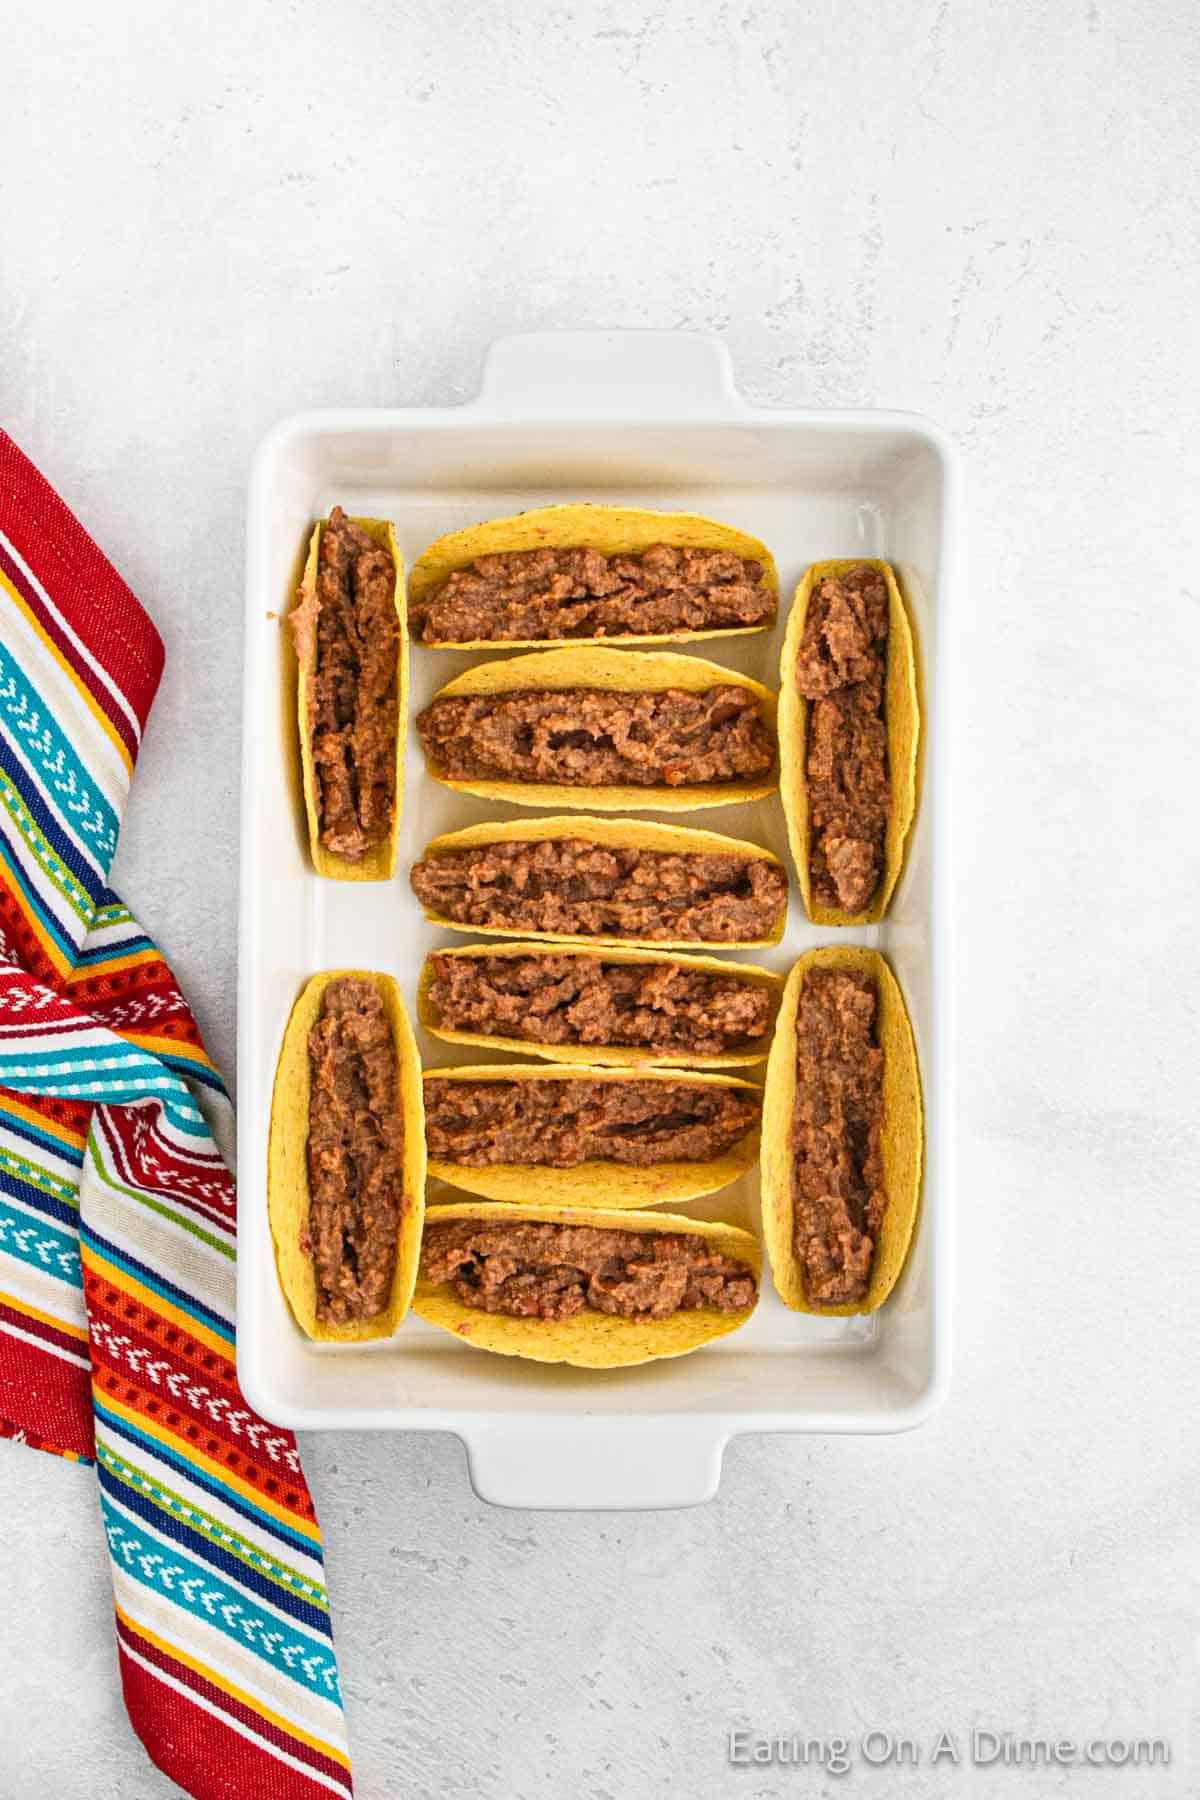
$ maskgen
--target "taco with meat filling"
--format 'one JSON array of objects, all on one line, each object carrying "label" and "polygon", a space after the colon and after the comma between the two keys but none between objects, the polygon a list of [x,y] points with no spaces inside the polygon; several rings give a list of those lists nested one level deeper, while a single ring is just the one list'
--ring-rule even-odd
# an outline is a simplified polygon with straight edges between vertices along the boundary
[{"label": "taco with meat filling", "polygon": [[405,616],[403,560],[390,522],[348,516],[337,507],[313,530],[296,604],[289,617],[298,668],[298,713],[303,793],[313,867],[321,877],[355,881],[386,880],[394,871],[402,795],[408,671],[408,636]]},{"label": "taco with meat filling", "polygon": [[634,652],[590,646],[555,650],[475,666],[442,688],[416,721],[430,774],[451,789],[517,805],[590,809],[681,811],[758,799],[773,791],[778,780],[774,695],[760,683],[708,661],[675,653]]},{"label": "taco with meat filling", "polygon": [[429,1174],[486,1198],[508,1202],[535,1201],[550,1193],[566,1204],[617,1208],[679,1203],[719,1190],[752,1167],[758,1156],[762,1094],[755,1085],[723,1074],[682,1070],[511,1064],[432,1068],[424,1076],[425,1132]]},{"label": "taco with meat filling", "polygon": [[417,1017],[426,1030],[445,1041],[498,1051],[531,1053],[556,1062],[633,1067],[663,1065],[714,1069],[749,1064],[766,1058],[782,985],[781,978],[769,970],[710,957],[612,947],[583,949],[525,942],[440,949],[428,955],[417,985]]},{"label": "taco with meat filling", "polygon": [[874,1312],[885,1302],[903,1270],[918,1216],[923,1163],[923,1116],[916,1048],[902,992],[884,956],[861,947],[830,947],[802,955],[787,979],[768,1065],[764,1097],[761,1190],[763,1237],[777,1290],[787,1307],[800,1312],[842,1315]]},{"label": "taco with meat filling", "polygon": [[546,507],[474,525],[438,539],[416,560],[409,583],[409,614],[415,642],[428,647],[485,648],[501,644],[530,648],[577,640],[659,643],[766,630],[774,623],[778,600],[778,575],[766,546],[745,532],[699,515],[595,504],[570,504]]},{"label": "taco with meat filling", "polygon": [[787,878],[782,863],[763,846],[711,832],[638,820],[568,816],[476,825],[433,839],[410,871],[411,886],[432,924],[487,936],[504,935],[563,944],[613,943],[671,949],[756,948],[780,941],[787,914]]},{"label": "taco with meat filling", "polygon": [[297,1000],[285,1030],[274,1083],[268,1149],[268,1215],[280,1283],[297,1324],[311,1339],[352,1342],[391,1335],[406,1314],[415,1282],[424,1206],[425,1147],[420,1066],[411,1027],[396,983],[388,976],[361,970],[339,970],[312,977]]},{"label": "taco with meat filling", "polygon": [[738,1227],[671,1214],[573,1208],[559,1204],[506,1205],[475,1202],[431,1207],[427,1213],[413,1313],[475,1347],[501,1354],[596,1369],[622,1367],[687,1353],[738,1328],[751,1316],[757,1300],[761,1258],[755,1237]]},{"label": "taco with meat filling", "polygon": [[782,801],[805,908],[814,924],[839,926],[872,923],[884,917],[902,870],[907,840],[916,813],[920,732],[918,677],[912,627],[894,571],[886,562],[859,558],[814,563],[798,586],[785,634],[778,719]]}]

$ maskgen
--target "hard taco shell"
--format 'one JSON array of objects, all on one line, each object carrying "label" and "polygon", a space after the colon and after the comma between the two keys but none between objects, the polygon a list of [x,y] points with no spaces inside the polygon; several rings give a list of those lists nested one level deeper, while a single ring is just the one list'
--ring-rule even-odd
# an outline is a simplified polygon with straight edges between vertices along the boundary
[{"label": "hard taco shell", "polygon": [[[781,776],[779,789],[805,909],[813,923],[829,926],[861,925],[878,921],[886,912],[903,867],[907,839],[916,811],[920,729],[920,710],[915,648],[911,623],[892,567],[882,560],[859,557],[830,560],[811,565],[797,589],[786,630],[780,664],[781,678],[778,719]],[[806,770],[808,702],[797,690],[795,670],[813,588],[822,578],[837,577],[863,564],[884,572],[889,598],[889,625],[884,706],[892,797],[885,842],[883,873],[869,909],[855,915],[815,904],[811,895],[809,814]]]},{"label": "hard taco shell", "polygon": [[[356,1342],[392,1335],[407,1312],[416,1278],[424,1207],[425,1144],[421,1072],[414,1036],[396,982],[389,976],[362,970],[327,971],[310,979],[296,1001],[285,1029],[273,1089],[268,1151],[268,1214],[280,1283],[296,1322],[308,1337],[321,1341]],[[348,977],[370,980],[379,991],[391,1025],[398,1063],[398,1092],[404,1124],[403,1170],[404,1204],[392,1292],[387,1311],[373,1318],[333,1326],[316,1318],[316,1284],[312,1260],[300,1243],[310,1207],[307,1162],[308,1120],[311,1085],[307,1035],[318,1017],[325,988],[333,981]]]},{"label": "hard taco shell", "polygon": [[[595,1369],[618,1368],[687,1353],[739,1328],[751,1316],[753,1306],[729,1314],[706,1308],[681,1311],[664,1320],[642,1320],[589,1310],[566,1320],[521,1319],[483,1312],[460,1301],[447,1283],[435,1287],[421,1279],[413,1299],[413,1313],[471,1346],[505,1355]],[[730,1224],[704,1222],[673,1214],[591,1209],[584,1211],[562,1204],[508,1206],[475,1202],[431,1207],[426,1216],[429,1225],[460,1220],[556,1222],[651,1233],[684,1232],[701,1236],[716,1250],[746,1263],[759,1277],[761,1260],[757,1241],[750,1233]]]},{"label": "hard taco shell", "polygon": [[[559,1045],[538,1044],[521,1038],[466,1032],[442,1026],[430,996],[433,979],[432,959],[427,959],[422,969],[417,989],[417,1018],[428,1032],[444,1041],[501,1051],[538,1056],[553,1062],[614,1067],[644,1068],[656,1066],[713,1069],[738,1067],[763,1061],[767,1049],[714,1054],[684,1053],[627,1046]],[[689,971],[733,976],[751,986],[767,988],[775,1011],[783,980],[770,970],[708,956],[686,955],[658,950],[609,947],[565,950],[560,946],[531,941],[440,949],[436,954],[461,959],[500,958],[549,958],[566,954],[596,963],[673,965]]]},{"label": "hard taco shell", "polygon": [[[699,515],[584,503],[543,507],[503,518],[482,522],[438,539],[424,551],[412,568],[409,584],[409,603],[414,608],[456,570],[467,567],[483,555],[547,548],[591,548],[607,556],[640,553],[660,543],[675,548],[721,549],[763,564],[763,582],[777,604],[778,576],[772,555],[760,541],[735,528]],[[769,629],[770,620],[762,625],[714,628],[670,634],[615,636],[609,642],[627,644],[672,643],[713,636],[728,637]],[[563,643],[560,639],[441,641],[426,648],[491,649],[506,641],[514,647],[533,648]]]},{"label": "hard taco shell", "polygon": [[[562,816],[549,818],[479,824],[437,837],[426,846],[422,858],[503,842],[535,842],[574,837],[604,846],[671,853],[734,854],[780,866],[779,859],[760,845],[695,828],[652,823],[644,820]],[[595,947],[611,941],[595,936],[521,931],[519,927],[471,925],[426,912],[431,924],[450,930],[488,936],[520,936],[540,942]],[[783,935],[786,920],[786,906],[768,936],[716,945],[720,949],[759,948],[779,942]],[[706,948],[706,940],[654,940],[646,943],[646,948],[695,950]],[[623,948],[637,947],[643,940],[617,939]]]},{"label": "hard taco shell", "polygon": [[[704,1162],[674,1161],[639,1168],[595,1159],[567,1169],[520,1164],[501,1164],[473,1167],[429,1157],[428,1174],[486,1199],[509,1203],[538,1202],[544,1198],[590,1211],[594,1207],[617,1209],[682,1203],[719,1190],[752,1168],[759,1155],[759,1130],[755,1127],[723,1154]],[[425,1070],[424,1082],[593,1080],[617,1083],[632,1080],[733,1087],[757,1092],[753,1084],[733,1077],[675,1069],[639,1069],[578,1066],[491,1064]]]},{"label": "hard taco shell", "polygon": [[404,598],[404,564],[391,522],[359,517],[352,520],[391,553],[395,570],[395,603],[399,628],[397,683],[398,702],[394,820],[389,839],[374,846],[357,862],[337,855],[321,845],[317,782],[312,747],[312,684],[316,669],[318,604],[317,590],[318,554],[325,521],[319,521],[313,529],[296,604],[289,616],[298,667],[298,714],[303,791],[312,863],[317,874],[334,880],[373,881],[390,879],[395,869],[397,837],[402,807],[404,750],[407,726],[408,662],[408,636]]},{"label": "hard taco shell", "polygon": [[[847,946],[812,950],[801,957],[788,976],[768,1064],[764,1096],[761,1201],[763,1238],[777,1291],[789,1309],[827,1317],[872,1313],[884,1303],[903,1270],[918,1216],[923,1162],[923,1118],[919,1071],[913,1033],[901,990],[885,958],[873,950]],[[888,1201],[874,1257],[867,1295],[861,1303],[814,1307],[805,1299],[803,1273],[794,1250],[791,1128],[796,1089],[796,1022],[801,989],[808,971],[814,968],[846,970],[867,975],[875,982],[878,997],[876,1029],[884,1057],[882,1153]]]},{"label": "hard taco shell", "polygon": [[[659,692],[672,689],[701,694],[714,686],[736,686],[755,696],[760,714],[774,741],[776,704],[772,691],[749,677],[701,658],[675,653],[631,652],[588,644],[478,665],[440,689],[433,700],[497,695],[531,689],[549,692],[580,688],[627,693]],[[450,789],[512,804],[534,807],[574,807],[607,811],[645,810],[676,812],[760,799],[778,786],[778,760],[763,778],[685,786],[572,786],[483,779],[449,779],[430,764],[432,776]]]}]

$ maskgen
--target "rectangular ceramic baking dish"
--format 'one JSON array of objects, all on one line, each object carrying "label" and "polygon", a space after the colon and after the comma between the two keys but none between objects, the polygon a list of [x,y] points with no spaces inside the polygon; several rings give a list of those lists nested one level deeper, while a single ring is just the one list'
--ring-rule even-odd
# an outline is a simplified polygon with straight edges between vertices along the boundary
[{"label": "rectangular ceramic baking dish", "polygon": [[[429,1429],[455,1432],[465,1443],[473,1485],[482,1497],[505,1505],[626,1508],[694,1504],[715,1492],[725,1443],[740,1432],[889,1432],[918,1425],[944,1394],[948,1369],[950,1142],[947,760],[956,489],[953,455],[941,432],[915,415],[760,409],[738,396],[724,346],[706,335],[648,332],[527,335],[502,339],[490,349],[479,396],[456,408],[318,412],[286,420],[266,437],[254,461],[248,502],[238,1064],[240,1101],[238,1369],[248,1399],[269,1418],[297,1429]],[[364,1347],[314,1346],[295,1329],[275,1279],[264,1190],[273,1067],[290,1007],[309,974],[337,966],[370,966],[397,976],[411,1010],[420,962],[435,943],[471,940],[429,928],[407,885],[408,866],[436,833],[517,811],[452,794],[428,780],[411,726],[397,877],[388,885],[321,882],[310,869],[294,771],[295,700],[283,626],[310,523],[333,505],[394,521],[407,566],[439,534],[491,516],[578,498],[703,512],[759,535],[777,557],[783,600],[779,632],[690,646],[775,685],[779,638],[791,592],[808,562],[858,553],[889,558],[898,566],[917,627],[924,704],[923,793],[907,866],[888,918],[877,928],[837,934],[807,924],[794,883],[787,937],[762,959],[784,971],[801,951],[836,936],[886,951],[906,991],[921,1057],[928,1140],[920,1223],[905,1275],[883,1311],[867,1319],[822,1319],[788,1313],[765,1276],[758,1313],[742,1331],[683,1359],[601,1374],[518,1362],[476,1352],[411,1316],[392,1341]],[[788,860],[782,817],[776,799],[688,814],[685,822],[763,841]],[[471,655],[414,649],[409,720]],[[753,1176],[692,1209],[757,1227],[757,1182]],[[473,1060],[426,1036],[420,1046],[426,1064]]]}]

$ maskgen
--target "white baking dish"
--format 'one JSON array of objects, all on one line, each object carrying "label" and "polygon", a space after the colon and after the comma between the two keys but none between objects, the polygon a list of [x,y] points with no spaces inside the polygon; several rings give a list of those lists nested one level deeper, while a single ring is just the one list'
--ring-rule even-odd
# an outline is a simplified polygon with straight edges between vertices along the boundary
[{"label": "white baking dish", "polygon": [[[675,1506],[701,1501],[716,1491],[724,1443],[740,1431],[888,1432],[919,1424],[944,1393],[948,1368],[949,1131],[946,756],[955,482],[952,452],[937,429],[910,414],[755,409],[736,393],[724,347],[708,336],[653,332],[528,335],[493,345],[478,398],[460,408],[325,412],[286,420],[263,441],[254,463],[249,496],[241,894],[238,1370],[247,1398],[269,1418],[299,1429],[421,1428],[453,1431],[464,1440],[476,1492],[500,1504],[567,1507]],[[786,1312],[765,1277],[759,1312],[745,1329],[687,1358],[601,1374],[528,1364],[475,1352],[412,1317],[389,1343],[362,1348],[314,1346],[295,1329],[276,1283],[265,1206],[266,1140],[273,1069],[286,1016],[305,977],[330,966],[373,966],[399,978],[411,1009],[419,964],[434,943],[470,940],[430,930],[407,886],[407,866],[437,832],[514,810],[451,794],[426,779],[415,736],[410,741],[398,874],[390,885],[321,882],[311,872],[287,758],[295,721],[279,626],[311,521],[338,501],[351,512],[393,519],[408,566],[430,540],[469,521],[575,498],[711,513],[762,537],[777,557],[785,603],[809,561],[848,554],[884,555],[899,566],[917,625],[924,692],[924,782],[909,864],[885,923],[843,937],[879,946],[890,956],[907,994],[921,1055],[929,1144],[919,1228],[906,1273],[883,1312],[869,1319],[825,1320]],[[788,860],[782,818],[776,798],[687,815],[686,822],[765,842]],[[774,685],[780,633],[693,646]],[[473,657],[414,649],[410,715]],[[804,921],[794,877],[789,932],[764,959],[784,971],[801,950],[835,936]],[[752,1176],[692,1210],[757,1224],[757,1182]],[[426,1063],[473,1060],[425,1037]]]}]

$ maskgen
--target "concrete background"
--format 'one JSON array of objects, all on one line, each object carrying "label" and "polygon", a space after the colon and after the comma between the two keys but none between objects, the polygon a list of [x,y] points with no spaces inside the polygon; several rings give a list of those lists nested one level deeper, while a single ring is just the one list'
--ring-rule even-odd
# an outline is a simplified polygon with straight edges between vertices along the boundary
[{"label": "concrete background", "polygon": [[[956,1380],[949,1405],[924,1431],[895,1441],[742,1441],[730,1451],[719,1500],[689,1515],[537,1516],[488,1511],[471,1496],[459,1446],[440,1437],[325,1440],[304,1445],[324,1524],[360,1795],[636,1800],[649,1795],[1195,1795],[1198,1626],[1196,946],[1200,534],[1196,506],[1200,212],[1195,174],[1200,17],[1190,0],[813,0],[739,5],[274,3],[208,8],[52,3],[9,16],[1,132],[0,413],[154,611],[170,653],[118,859],[118,883],[172,958],[226,1068],[234,1046],[238,642],[245,472],[252,445],[276,417],[311,404],[445,402],[472,392],[485,342],[520,327],[675,325],[718,329],[755,400],[916,407],[941,420],[963,446],[970,504],[969,670],[958,784],[961,1106]],[[0,1794],[11,1800],[107,1800],[175,1791],[144,1760],[120,1708],[93,1483],[84,1471],[0,1446]],[[1173,1765],[1157,1772],[855,1771],[847,1778],[726,1767],[725,1730],[827,1734],[884,1727],[928,1741],[939,1727],[1171,1738]]]}]

